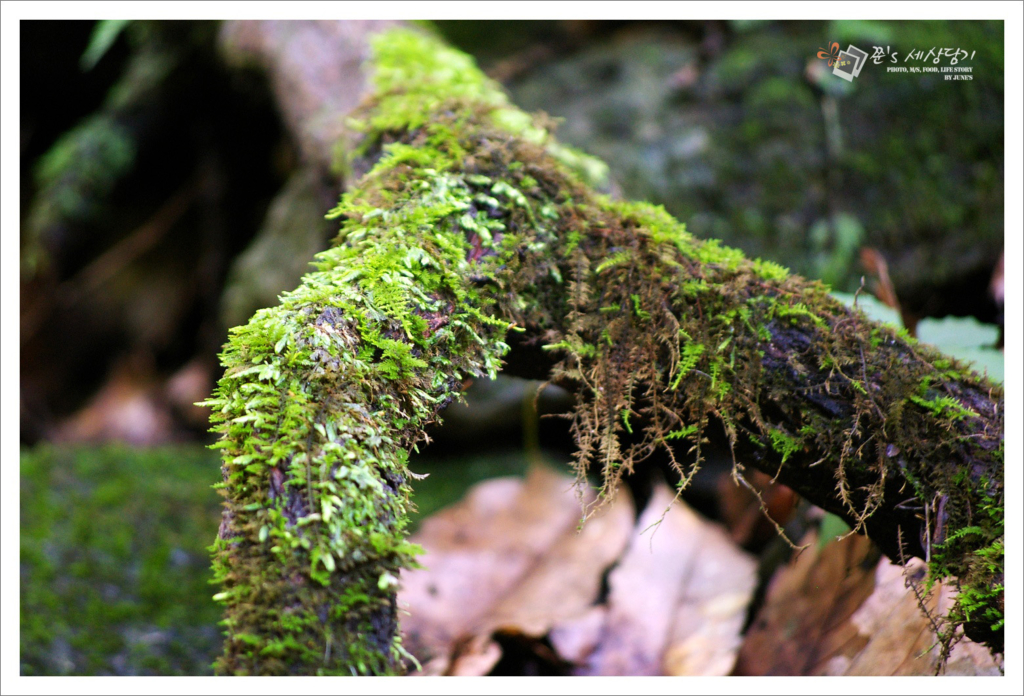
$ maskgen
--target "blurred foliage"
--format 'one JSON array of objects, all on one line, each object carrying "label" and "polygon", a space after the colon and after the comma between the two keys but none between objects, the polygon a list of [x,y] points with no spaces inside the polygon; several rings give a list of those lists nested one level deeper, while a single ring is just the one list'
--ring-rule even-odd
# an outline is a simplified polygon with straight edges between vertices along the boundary
[{"label": "blurred foliage", "polygon": [[200,446],[170,447],[146,450],[116,446],[67,448],[43,445],[21,453],[21,672],[25,675],[179,675],[212,673],[210,665],[220,649],[219,608],[213,603],[208,547],[216,536],[219,519],[219,498],[210,485],[219,479],[219,456]]},{"label": "blurred foliage", "polygon": [[[910,309],[927,305],[937,288],[959,283],[974,271],[990,271],[1003,246],[1003,23],[980,21],[859,21],[734,23],[715,31],[713,23],[697,24],[705,37],[698,41],[667,22],[642,25],[520,71],[507,83],[517,104],[564,118],[558,136],[607,160],[625,196],[661,203],[700,237],[721,239],[751,255],[775,260],[806,276],[824,279],[842,290],[855,290],[860,271],[851,251],[861,245],[877,247],[889,259],[899,296]],[[888,62],[873,63],[874,45],[898,52],[898,65],[934,65],[917,59],[904,63],[907,52],[947,48],[967,50],[958,65],[973,67],[972,81],[946,81],[944,74],[887,73]],[[870,55],[859,76],[850,83],[838,78],[815,53],[831,40],[858,46]],[[955,291],[935,313],[995,313]]]},{"label": "blurred foliage", "polygon": [[833,286],[843,285],[852,268],[856,267],[856,256],[864,236],[863,226],[856,216],[846,213],[840,213],[832,218],[817,221],[809,230],[812,275]]},{"label": "blurred foliage", "polygon": [[164,107],[160,93],[181,59],[180,46],[159,38],[153,24],[141,23],[134,24],[98,22],[81,61],[82,71],[90,69],[107,53],[123,30],[128,29],[134,49],[132,61],[107,94],[102,107],[61,136],[37,162],[34,173],[36,194],[24,225],[22,260],[23,272],[30,278],[48,259],[48,248],[55,245],[70,227],[84,225],[94,221],[104,212],[110,196],[118,182],[130,172],[135,163],[141,132],[150,120],[145,111]]},{"label": "blurred foliage", "polygon": [[[21,22],[21,438],[26,444],[50,437],[73,412],[83,408],[126,356],[151,363],[159,379],[166,379],[196,357],[211,365],[227,334],[218,316],[224,284],[230,265],[260,227],[270,202],[289,175],[290,150],[264,76],[254,70],[228,69],[217,53],[215,21],[133,21],[128,24],[34,20]],[[334,195],[308,212],[321,221]],[[306,246],[295,252],[304,268],[312,254]],[[82,60],[95,66],[85,71]]]},{"label": "blurred foliage", "polygon": [[120,19],[101,20],[96,23],[90,37],[89,43],[80,60],[80,66],[83,71],[91,70],[108,52],[131,20]]}]

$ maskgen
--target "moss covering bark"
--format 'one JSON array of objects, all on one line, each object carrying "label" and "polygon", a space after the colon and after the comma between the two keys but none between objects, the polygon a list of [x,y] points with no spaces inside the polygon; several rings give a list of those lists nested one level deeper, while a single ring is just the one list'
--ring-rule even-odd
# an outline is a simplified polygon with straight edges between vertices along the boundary
[{"label": "moss covering bark", "polygon": [[223,355],[226,372],[210,401],[223,455],[225,510],[214,559],[228,635],[218,671],[235,674],[388,674],[406,669],[394,599],[401,569],[414,566],[417,549],[404,539],[413,477],[406,463],[428,424],[461,392],[464,378],[506,370],[529,376],[544,375],[577,394],[571,415],[580,479],[595,468],[603,477],[602,502],[620,479],[656,450],[665,451],[685,485],[701,462],[700,450],[712,429],[724,430],[740,462],[768,471],[875,539],[890,556],[928,555],[937,574],[955,576],[970,592],[948,624],[950,641],[958,625],[1001,651],[1002,391],[966,368],[839,304],[824,287],[710,241],[699,241],[658,206],[619,202],[593,191],[603,165],[554,141],[544,121],[519,111],[466,57],[419,33],[394,29],[374,40],[374,94],[352,117],[351,172],[365,172],[330,215],[341,220],[341,233],[297,289],[235,331]]}]

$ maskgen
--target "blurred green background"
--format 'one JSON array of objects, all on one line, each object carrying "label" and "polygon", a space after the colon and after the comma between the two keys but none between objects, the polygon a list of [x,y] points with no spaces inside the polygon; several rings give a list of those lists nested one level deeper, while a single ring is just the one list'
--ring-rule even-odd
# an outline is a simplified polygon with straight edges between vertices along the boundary
[{"label": "blurred green background", "polygon": [[[217,23],[187,21],[112,23],[48,21],[21,24],[21,674],[207,674],[221,641],[206,548],[217,534],[219,458],[207,449],[206,412],[192,404],[207,396],[218,373],[216,357],[228,329],[293,285],[333,231],[322,217],[339,195],[338,184],[303,167],[264,75],[255,69],[226,67],[217,49]],[[712,237],[831,284],[848,303],[859,286],[880,293],[886,279],[860,261],[865,248],[880,255],[901,312],[861,291],[856,303],[883,320],[914,325],[918,335],[1002,379],[1002,306],[993,275],[1003,249],[1003,34],[1001,22],[593,22],[445,22],[433,25],[505,85],[518,105],[563,119],[557,135],[610,163],[613,193],[663,204],[698,236]],[[471,483],[496,475],[521,475],[530,457],[565,462],[573,449],[563,421],[531,412],[533,385],[504,379],[472,387],[468,405],[453,407],[412,469],[433,474],[417,487],[418,519],[457,499]],[[852,83],[835,77],[816,53],[831,42],[898,51],[900,66],[909,50],[958,47],[970,52],[971,81],[947,82],[941,74],[893,74],[869,60]],[[550,389],[538,403],[541,414],[565,410],[568,396]],[[693,493],[714,497],[713,484]]]}]

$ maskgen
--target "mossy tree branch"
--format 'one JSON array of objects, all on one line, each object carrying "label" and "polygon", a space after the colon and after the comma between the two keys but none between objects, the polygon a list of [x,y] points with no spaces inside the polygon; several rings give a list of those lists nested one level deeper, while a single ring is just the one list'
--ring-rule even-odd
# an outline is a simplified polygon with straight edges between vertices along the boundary
[{"label": "mossy tree branch", "polygon": [[741,464],[765,470],[869,535],[892,557],[929,556],[935,574],[956,577],[964,590],[949,625],[1002,650],[1002,390],[962,365],[835,301],[823,285],[792,276],[781,267],[690,236],[682,225],[655,206],[614,201],[590,188],[601,164],[553,141],[543,123],[521,112],[462,55],[419,33],[396,29],[375,40],[374,94],[353,116],[355,171],[366,171],[331,215],[343,221],[338,239],[299,288],[234,332],[223,356],[226,371],[210,403],[224,455],[225,518],[214,550],[228,639],[218,670],[228,673],[390,673],[405,669],[394,598],[401,568],[413,567],[417,550],[404,539],[412,475],[406,463],[429,422],[462,390],[463,378],[501,370],[546,377],[575,391],[577,402],[571,415],[580,475],[599,469],[607,491],[657,449],[666,452],[685,485],[701,461],[700,450],[713,428],[725,432]]}]

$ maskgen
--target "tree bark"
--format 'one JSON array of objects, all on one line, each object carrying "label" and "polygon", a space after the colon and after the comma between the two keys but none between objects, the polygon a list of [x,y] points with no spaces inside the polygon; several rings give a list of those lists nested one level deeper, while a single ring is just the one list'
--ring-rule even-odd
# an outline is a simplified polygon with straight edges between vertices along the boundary
[{"label": "tree bark", "polygon": [[[841,304],[821,284],[790,275],[784,268],[690,236],[683,225],[655,206],[614,201],[593,191],[602,165],[552,139],[542,120],[522,114],[465,56],[420,33],[395,29],[373,40],[373,94],[349,119],[347,172],[364,172],[331,214],[342,221],[339,237],[297,289],[235,331],[223,355],[226,372],[210,402],[224,455],[225,513],[213,560],[226,612],[227,638],[218,671],[235,674],[393,673],[406,669],[394,597],[401,570],[414,564],[416,549],[405,541],[405,518],[413,477],[405,463],[428,425],[461,390],[464,377],[506,371],[559,382],[577,394],[572,420],[580,476],[597,469],[605,481],[600,500],[656,450],[666,454],[685,485],[701,462],[701,449],[715,430],[725,434],[736,455],[736,476],[748,465],[766,471],[873,539],[891,558],[929,557],[934,575],[957,577],[965,599],[948,618],[946,641],[961,624],[969,636],[1002,651],[1002,389],[962,365]],[[345,30],[332,34],[359,55],[364,34]],[[275,33],[275,24],[248,24],[224,30]],[[297,69],[263,53],[273,72]],[[317,128],[297,115],[299,132]]]}]

